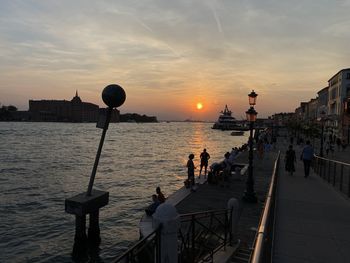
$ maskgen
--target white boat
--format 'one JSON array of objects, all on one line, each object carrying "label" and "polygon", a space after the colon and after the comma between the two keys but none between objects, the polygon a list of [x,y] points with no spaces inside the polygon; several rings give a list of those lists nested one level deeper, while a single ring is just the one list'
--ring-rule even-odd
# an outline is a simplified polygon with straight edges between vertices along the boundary
[{"label": "white boat", "polygon": [[247,130],[247,128],[242,126],[243,125],[239,125],[237,121],[232,115],[232,111],[229,110],[227,106],[226,104],[224,110],[219,113],[221,113],[218,119],[214,124],[212,128],[214,129],[227,130],[237,130],[242,131]]}]

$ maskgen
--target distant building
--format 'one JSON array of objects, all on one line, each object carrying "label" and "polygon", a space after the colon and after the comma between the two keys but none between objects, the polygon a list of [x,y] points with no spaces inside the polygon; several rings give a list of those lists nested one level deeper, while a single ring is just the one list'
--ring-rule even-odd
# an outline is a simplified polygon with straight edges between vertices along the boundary
[{"label": "distant building", "polygon": [[332,130],[333,134],[341,138],[348,137],[347,139],[349,140],[349,127],[346,123],[345,109],[345,105],[350,93],[350,68],[342,69],[328,80],[328,114],[328,118],[331,122]]},{"label": "distant building", "polygon": [[321,112],[324,111],[327,115],[328,103],[328,91],[329,87],[328,86],[324,88],[317,92],[318,96],[318,119],[321,115]]},{"label": "distant building", "polygon": [[273,121],[273,126],[278,126],[276,127],[286,126],[288,122],[294,118],[295,116],[295,114],[293,113],[277,113],[273,115],[271,117]]},{"label": "distant building", "polygon": [[[78,91],[71,101],[61,100],[29,100],[29,111],[30,121],[46,121],[69,122],[97,122],[99,115],[99,106],[92,103],[87,102],[83,102],[78,95]],[[119,121],[119,110],[113,110],[111,122]]]},{"label": "distant building", "polygon": [[319,103],[318,98],[313,98],[308,102],[308,106],[307,119],[310,121],[316,121],[318,116],[318,105]]}]

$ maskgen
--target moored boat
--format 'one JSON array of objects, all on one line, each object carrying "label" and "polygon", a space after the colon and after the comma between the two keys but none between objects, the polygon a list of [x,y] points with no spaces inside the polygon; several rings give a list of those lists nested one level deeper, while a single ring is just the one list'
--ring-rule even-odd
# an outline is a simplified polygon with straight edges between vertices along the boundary
[{"label": "moored boat", "polygon": [[219,113],[221,113],[218,119],[214,124],[212,128],[212,129],[229,130],[235,130],[242,131],[247,130],[249,129],[239,124],[236,119],[232,116],[232,111],[229,110],[226,104],[224,110]]}]

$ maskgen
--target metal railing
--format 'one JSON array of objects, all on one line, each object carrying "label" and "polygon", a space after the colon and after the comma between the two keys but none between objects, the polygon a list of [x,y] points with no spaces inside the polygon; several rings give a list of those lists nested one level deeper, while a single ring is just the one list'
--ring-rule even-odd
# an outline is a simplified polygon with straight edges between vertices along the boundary
[{"label": "metal railing", "polygon": [[161,232],[161,226],[160,226],[147,236],[140,240],[120,256],[116,260],[115,262],[128,263],[145,263],[149,262],[156,263],[160,263],[161,235],[160,230]]},{"label": "metal railing", "polygon": [[[202,212],[180,215],[181,225],[178,232],[178,250],[179,262],[183,263],[204,262],[213,262],[213,258],[215,253],[226,246],[226,245],[231,243],[232,237],[232,209],[226,209],[222,210],[213,210]],[[131,247],[119,257],[117,258],[115,262],[132,263],[144,263],[149,262],[156,263],[160,263],[161,253],[161,229],[160,227]]]},{"label": "metal railing", "polygon": [[313,168],[315,173],[317,174],[326,181],[341,192],[350,197],[350,164],[338,161],[327,159],[323,157],[318,156],[314,156]]},{"label": "metal railing", "polygon": [[280,158],[280,151],[276,160],[274,164],[274,168],[268,193],[265,202],[263,213],[261,217],[257,233],[255,239],[253,251],[249,262],[255,263],[264,262],[271,262],[272,251],[273,241],[274,223],[275,219],[275,197],[277,182],[279,168]]},{"label": "metal railing", "polygon": [[231,243],[232,239],[232,209],[227,209],[223,210],[215,210],[181,215],[181,226],[179,230],[179,262],[183,263],[192,262],[213,262],[214,254],[221,249],[226,247],[226,245]]}]

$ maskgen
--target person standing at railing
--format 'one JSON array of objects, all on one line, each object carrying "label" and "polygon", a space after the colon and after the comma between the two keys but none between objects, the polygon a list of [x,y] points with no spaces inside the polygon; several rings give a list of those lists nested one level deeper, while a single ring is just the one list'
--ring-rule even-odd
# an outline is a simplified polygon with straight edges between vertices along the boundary
[{"label": "person standing at railing", "polygon": [[303,161],[304,165],[304,177],[306,178],[309,176],[311,163],[314,154],[314,150],[312,146],[311,145],[309,139],[308,141],[307,139],[306,144],[302,151],[300,159]]},{"label": "person standing at railing", "polygon": [[195,181],[194,176],[194,171],[196,168],[194,165],[193,158],[194,160],[194,154],[190,154],[189,157],[187,164],[188,172],[188,180],[190,183],[191,192],[193,192],[195,191],[194,186]]},{"label": "person standing at railing", "polygon": [[210,154],[208,153],[206,149],[204,149],[202,153],[200,155],[200,166],[199,177],[201,176],[202,170],[204,166],[204,178],[206,178],[207,173],[208,161],[210,158]]}]

